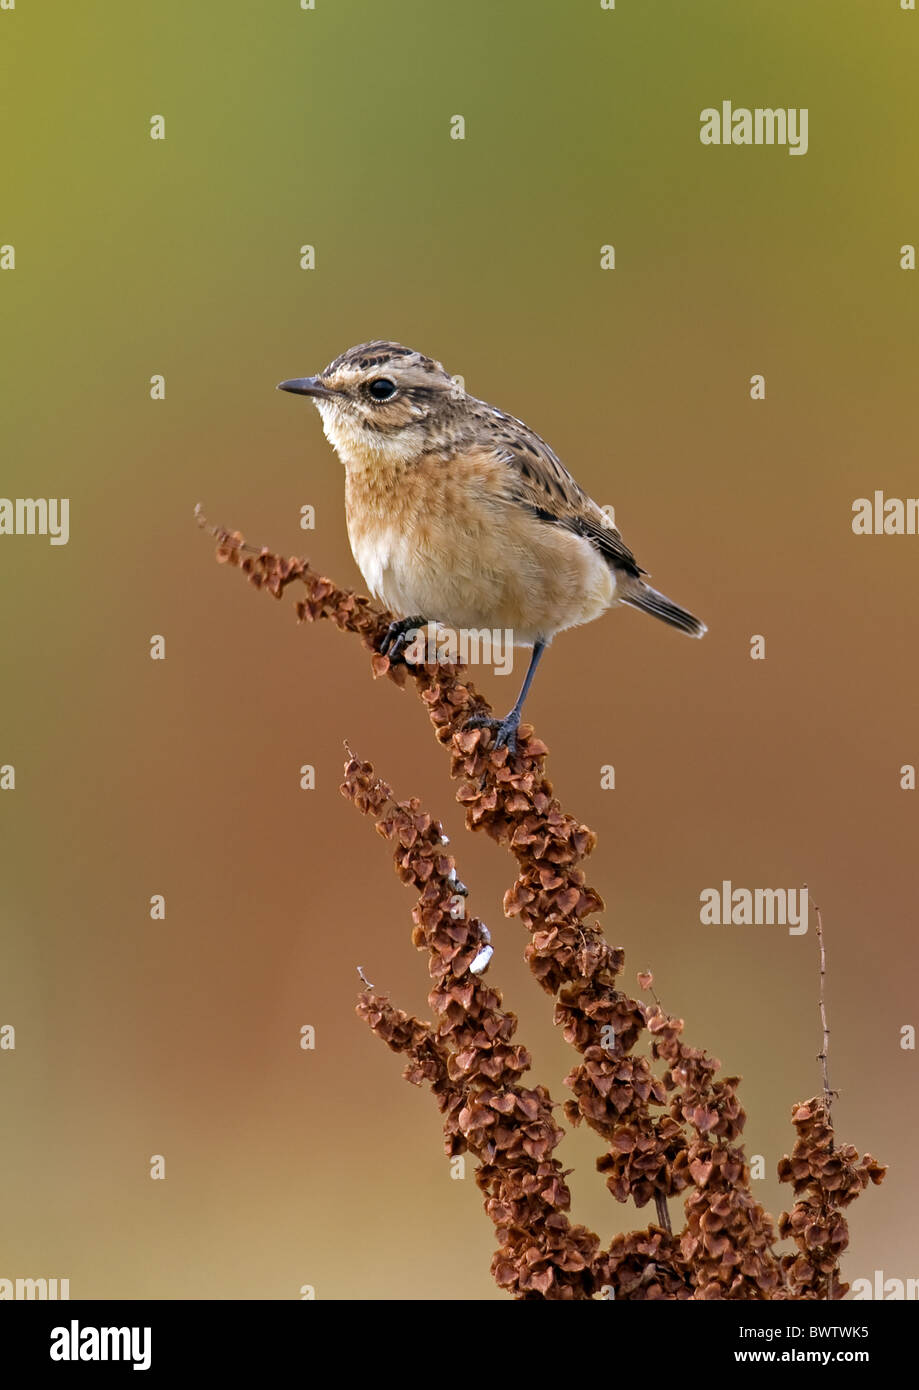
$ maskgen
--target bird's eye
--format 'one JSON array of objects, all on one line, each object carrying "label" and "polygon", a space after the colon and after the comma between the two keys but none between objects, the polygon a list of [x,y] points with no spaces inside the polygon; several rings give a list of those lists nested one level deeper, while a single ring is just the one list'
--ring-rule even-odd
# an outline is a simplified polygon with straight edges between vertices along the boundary
[{"label": "bird's eye", "polygon": [[396,385],[391,380],[384,378],[379,378],[372,381],[369,385],[369,393],[374,400],[381,402],[391,399],[396,393]]}]

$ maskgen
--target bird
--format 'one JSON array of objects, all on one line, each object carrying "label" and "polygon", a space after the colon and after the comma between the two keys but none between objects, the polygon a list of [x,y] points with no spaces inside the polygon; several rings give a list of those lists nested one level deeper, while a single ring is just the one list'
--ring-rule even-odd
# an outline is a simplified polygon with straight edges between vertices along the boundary
[{"label": "bird", "polygon": [[379,647],[392,663],[400,658],[412,633],[432,622],[448,629],[511,630],[515,646],[532,649],[527,672],[515,704],[503,719],[474,713],[465,726],[491,728],[494,748],[504,747],[515,757],[523,706],[542,655],[558,632],[593,621],[608,609],[623,604],[653,616],[694,638],[704,636],[706,624],[653,588],[608,514],[577,483],[548,444],[521,420],[467,393],[462,377],[451,376],[439,361],[393,341],[375,340],[348,348],[317,375],[281,381],[276,389],[309,397],[320,413],[324,433],[345,468],[346,523],[352,552],[369,590],[395,616]]}]

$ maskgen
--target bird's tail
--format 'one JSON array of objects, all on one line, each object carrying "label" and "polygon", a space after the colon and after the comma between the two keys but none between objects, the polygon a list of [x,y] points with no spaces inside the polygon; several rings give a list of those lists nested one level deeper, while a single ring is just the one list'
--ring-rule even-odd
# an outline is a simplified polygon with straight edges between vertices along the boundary
[{"label": "bird's tail", "polygon": [[667,623],[692,637],[701,638],[707,630],[706,625],[700,620],[665,596],[639,580],[622,594],[622,601]]}]

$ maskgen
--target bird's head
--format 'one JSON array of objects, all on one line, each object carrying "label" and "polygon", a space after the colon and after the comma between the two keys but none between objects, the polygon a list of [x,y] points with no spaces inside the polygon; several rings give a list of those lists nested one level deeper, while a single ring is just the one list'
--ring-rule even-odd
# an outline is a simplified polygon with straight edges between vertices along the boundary
[{"label": "bird's head", "polygon": [[280,382],[278,389],[309,396],[321,414],[325,433],[346,467],[361,468],[387,463],[411,462],[447,437],[451,422],[463,408],[466,396],[461,379],[450,377],[439,362],[391,341],[375,341],[353,347],[330,363],[319,375]]}]

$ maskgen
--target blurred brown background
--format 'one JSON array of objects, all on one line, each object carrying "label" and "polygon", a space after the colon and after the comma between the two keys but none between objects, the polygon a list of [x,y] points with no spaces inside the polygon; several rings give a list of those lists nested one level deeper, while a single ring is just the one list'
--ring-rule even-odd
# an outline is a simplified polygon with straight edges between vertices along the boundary
[{"label": "blurred brown background", "polygon": [[[771,927],[700,927],[699,892],[712,885],[812,887],[827,926],[833,1078],[839,1136],[891,1164],[888,1180],[852,1208],[848,1278],[916,1275],[914,1052],[900,1050],[899,1029],[915,1021],[916,793],[899,790],[899,766],[917,761],[916,537],[854,537],[853,498],[915,495],[916,275],[898,269],[899,246],[919,239],[914,147],[918,18],[891,3],[629,5],[346,3],[124,7],[57,3],[0,14],[0,69],[6,94],[0,243],[16,244],[16,271],[1,273],[4,495],[71,497],[71,542],[0,537],[4,665],[0,762],[16,765],[16,791],[0,794],[3,912],[0,1023],[16,1025],[16,1052],[2,1052],[2,1277],[70,1277],[72,1297],[294,1297],[309,1283],[321,1298],[498,1298],[487,1269],[494,1240],[472,1179],[450,1181],[433,1100],[400,1080],[401,1065],[353,1015],[358,965],[401,1006],[425,1014],[426,966],[409,944],[411,896],[393,877],[388,849],[338,793],[343,741],[444,820],[472,899],[497,944],[491,973],[557,1101],[572,1058],[522,960],[524,933],[500,911],[514,865],[492,843],[468,836],[421,705],[371,674],[361,646],[324,625],[298,630],[292,614],[215,565],[192,506],[278,550],[303,554],[341,583],[361,583],[345,538],[341,471],[308,404],[274,392],[279,379],[314,372],[351,343],[390,336],[440,358],[473,392],[530,422],[616,520],[657,585],[710,623],[700,644],[628,611],[557,639],[529,702],[561,801],[601,835],[589,874],[608,904],[604,925],[634,971],[652,968],[661,999],[743,1084],[748,1151],[767,1160],[757,1194],[775,1216],[789,1200],[774,1166],[793,1141],[789,1107],[819,1089],[816,940]],[[701,146],[699,111],[721,103],[809,108],[810,151]],[[586,1130],[563,1140],[578,1219],[608,1237],[650,1219],[615,1204],[592,1167],[601,1143]],[[497,706],[509,706],[523,669],[480,682]],[[317,790],[298,790],[300,764],[316,766]],[[316,506],[316,532],[299,531],[299,507]],[[166,1156],[166,1182],[149,1179],[150,1155]],[[766,375],[766,401],[750,401],[751,374]],[[165,922],[148,917],[153,893],[167,896]],[[615,245],[617,270],[600,271],[600,246]],[[752,634],[766,636],[767,660],[749,660]],[[166,141],[148,138],[151,115],[166,116]],[[316,270],[299,270],[301,245],[316,246]],[[602,764],[616,765],[616,791],[600,790]],[[166,400],[149,399],[152,374],[166,375]],[[299,1050],[301,1025],[316,1027],[316,1050]],[[166,636],[166,661],[148,658],[154,633]],[[452,115],[465,115],[466,141],[448,138]]]}]

